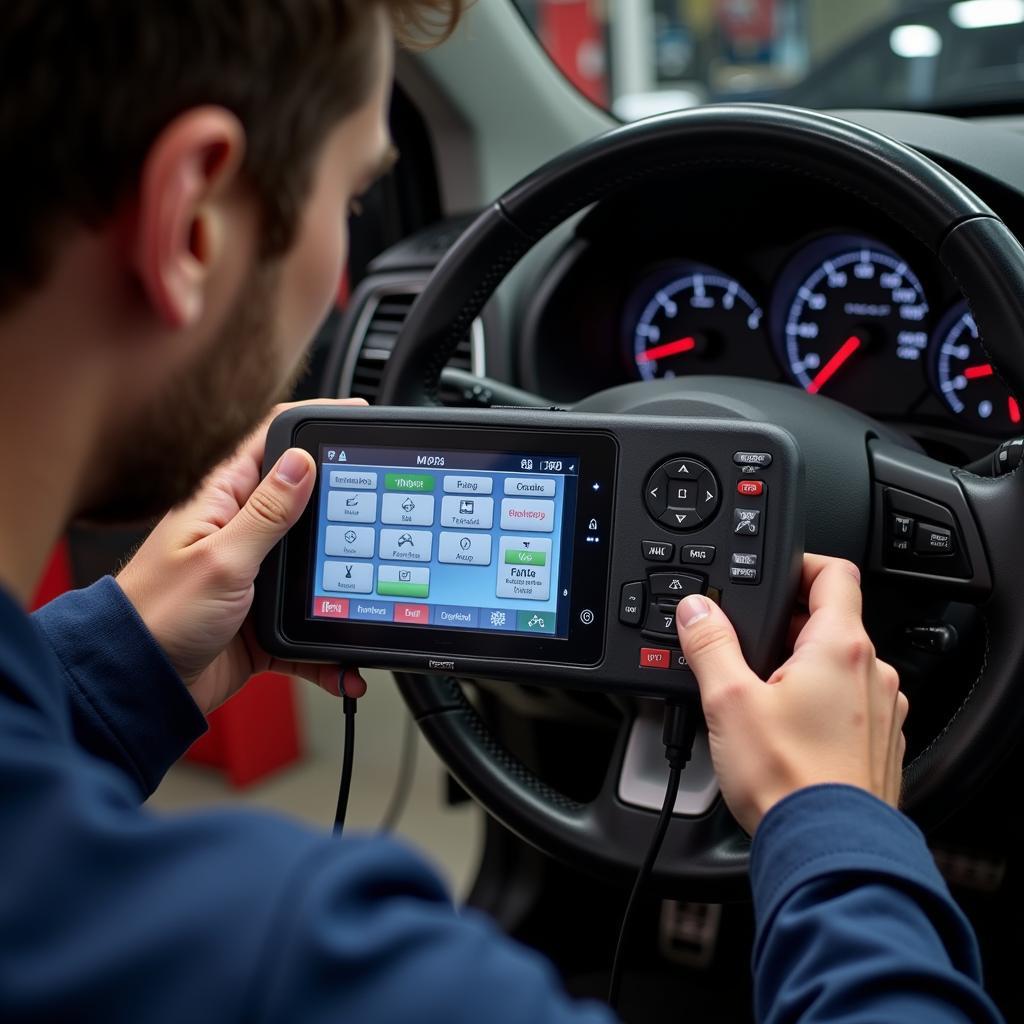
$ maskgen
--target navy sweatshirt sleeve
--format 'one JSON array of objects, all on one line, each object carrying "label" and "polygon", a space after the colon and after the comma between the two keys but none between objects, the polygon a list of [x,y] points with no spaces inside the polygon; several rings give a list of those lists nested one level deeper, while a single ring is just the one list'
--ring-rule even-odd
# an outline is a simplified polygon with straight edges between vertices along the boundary
[{"label": "navy sweatshirt sleeve", "polygon": [[991,1024],[1002,1019],[982,987],[980,956],[971,926],[952,899],[919,830],[904,816],[862,790],[844,786],[820,786],[798,792],[771,809],[755,835],[751,871],[758,928],[753,961],[757,1019],[768,1024],[865,1024],[869,1022],[912,1021],[916,1024]]},{"label": "navy sweatshirt sleeve", "polygon": [[113,579],[108,576],[87,589],[63,595],[32,615],[36,626],[55,654],[64,675],[76,741],[89,753],[123,770],[136,784],[143,800],[153,792],[168,769],[206,729],[206,722],[187,689],[127,597]]},{"label": "navy sweatshirt sleeve", "polygon": [[[202,726],[190,698],[115,584],[107,581],[49,607],[32,623],[0,592],[0,982],[0,1020],[174,1021],[407,1024],[612,1024],[612,1015],[600,1004],[570,1001],[546,960],[506,939],[480,915],[457,912],[432,869],[402,845],[380,838],[333,839],[276,816],[221,811],[162,817],[137,803]],[[823,787],[797,793],[767,815],[754,843],[752,877],[758,921],[755,967],[758,1018],[771,1022],[930,1022],[999,1020],[980,985],[978,957],[971,930],[939,878],[920,834],[906,819],[864,793],[842,787]]]}]

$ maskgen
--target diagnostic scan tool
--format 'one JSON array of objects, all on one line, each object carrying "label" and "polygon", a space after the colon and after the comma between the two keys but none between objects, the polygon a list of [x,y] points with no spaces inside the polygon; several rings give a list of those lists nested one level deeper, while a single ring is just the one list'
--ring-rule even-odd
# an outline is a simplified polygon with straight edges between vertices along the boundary
[{"label": "diagnostic scan tool", "polygon": [[257,618],[262,644],[279,657],[418,672],[515,679],[657,696],[695,683],[678,644],[674,608],[685,596],[698,593],[720,603],[735,623],[745,653],[755,670],[766,671],[780,650],[798,582],[803,536],[800,459],[793,437],[774,427],[725,420],[600,416],[548,411],[307,407],[290,410],[274,421],[268,437],[265,471],[291,446],[309,450],[319,466],[315,493],[302,519],[266,561],[257,582]]}]

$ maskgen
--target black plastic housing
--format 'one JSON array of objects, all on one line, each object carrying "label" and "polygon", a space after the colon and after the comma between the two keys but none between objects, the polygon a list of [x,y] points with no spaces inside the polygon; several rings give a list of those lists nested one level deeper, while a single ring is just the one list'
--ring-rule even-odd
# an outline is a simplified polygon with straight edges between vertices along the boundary
[{"label": "black plastic housing", "polygon": [[[637,626],[620,623],[619,602],[624,584],[642,582],[649,603],[649,574],[669,570],[698,575],[734,621],[748,662],[759,672],[768,672],[780,651],[798,585],[804,533],[801,458],[793,436],[776,427],[728,420],[642,416],[600,416],[559,411],[341,408],[297,407],[276,419],[269,430],[264,466],[266,473],[289,446],[303,447],[316,457],[323,442],[399,447],[415,437],[418,448],[514,452],[582,453],[567,639],[349,621],[327,622],[310,618],[313,523],[319,503],[319,486],[300,522],[266,560],[257,579],[255,609],[259,638],[268,652],[283,658],[385,668],[417,673],[445,673],[649,696],[667,695],[696,685],[673,638],[655,639]],[[675,457],[698,459],[713,470],[719,485],[719,511],[694,529],[672,530],[650,516],[643,493],[653,471]],[[752,504],[736,492],[739,481],[763,481],[761,531],[756,539],[735,537],[734,509]],[[752,543],[761,552],[760,583],[736,582],[729,576],[732,551],[752,551]],[[679,549],[693,545],[715,546],[717,554],[712,565],[680,565]],[[644,560],[644,541],[672,543],[677,554],[672,564]],[[643,647],[670,650],[670,668],[640,667]],[[754,468],[734,462],[737,451],[770,454],[770,465]],[[582,543],[593,518],[601,522],[600,544]]]}]

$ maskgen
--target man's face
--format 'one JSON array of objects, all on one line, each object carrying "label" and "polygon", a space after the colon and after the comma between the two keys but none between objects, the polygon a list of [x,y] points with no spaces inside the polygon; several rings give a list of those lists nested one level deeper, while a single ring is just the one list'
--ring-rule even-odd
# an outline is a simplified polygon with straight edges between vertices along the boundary
[{"label": "man's face", "polygon": [[112,441],[104,459],[106,477],[81,515],[94,521],[130,521],[158,515],[189,496],[209,470],[232,451],[277,401],[288,397],[305,367],[307,348],[336,295],[347,256],[349,211],[352,201],[370,186],[388,160],[391,149],[386,122],[392,70],[390,31],[381,30],[378,80],[367,102],[338,125],[326,139],[315,170],[311,191],[299,222],[294,245],[284,257],[254,265],[225,323],[188,369],[177,374],[130,428]]}]

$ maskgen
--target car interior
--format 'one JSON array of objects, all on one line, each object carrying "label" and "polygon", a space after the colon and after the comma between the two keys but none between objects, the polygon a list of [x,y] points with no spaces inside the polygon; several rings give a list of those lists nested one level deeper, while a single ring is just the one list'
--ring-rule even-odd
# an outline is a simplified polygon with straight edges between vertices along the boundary
[{"label": "car interior", "polygon": [[[1017,0],[863,1],[854,6],[827,0],[477,0],[453,37],[436,50],[399,54],[390,129],[402,159],[367,195],[352,222],[350,265],[297,397],[360,397],[377,406],[566,410],[602,417],[710,417],[769,423],[793,435],[804,457],[805,550],[851,558],[863,569],[866,623],[880,656],[897,667],[910,703],[904,806],[926,831],[939,868],[980,937],[987,988],[1009,1021],[1024,1018],[1015,954],[1024,852],[1014,779],[1020,778],[1024,639],[1017,622],[1021,488],[1024,286],[1024,4]],[[508,934],[550,957],[571,993],[603,999],[626,899],[657,819],[664,788],[660,710],[651,699],[550,683],[526,664],[516,679],[372,672],[370,715],[360,716],[351,819],[355,827],[394,827],[444,861],[463,903],[490,914]],[[701,738],[654,876],[644,890],[625,952],[620,1013],[629,1022],[752,1020],[750,969],[754,925],[745,873],[750,843],[724,811]],[[255,800],[293,814],[316,802],[326,823],[336,782],[342,719],[329,700],[302,692],[310,770],[293,785],[273,783]],[[69,541],[75,582],[85,583],[118,562],[134,537],[76,527]],[[175,770],[151,803],[174,809],[213,799],[193,766]],[[627,577],[611,581],[607,616],[622,616]],[[682,549],[697,533],[657,534]]]}]

